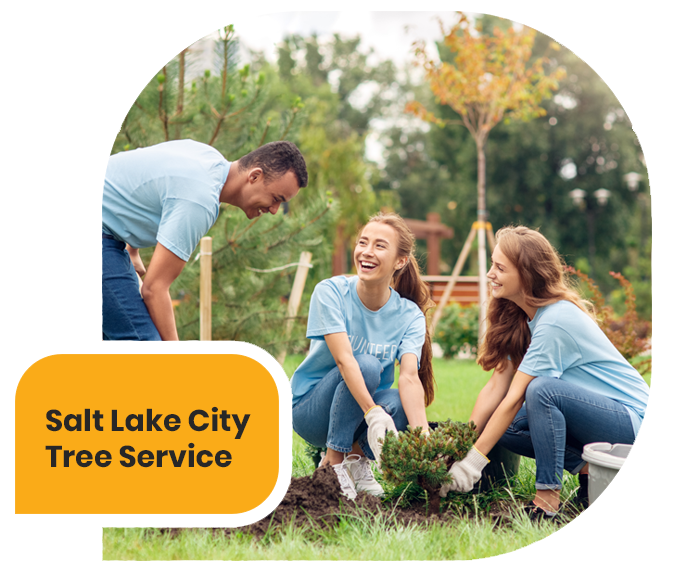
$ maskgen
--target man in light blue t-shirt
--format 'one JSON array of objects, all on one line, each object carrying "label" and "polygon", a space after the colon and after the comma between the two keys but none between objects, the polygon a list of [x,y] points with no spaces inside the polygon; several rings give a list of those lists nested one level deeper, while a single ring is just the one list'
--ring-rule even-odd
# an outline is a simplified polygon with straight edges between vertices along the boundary
[{"label": "man in light blue t-shirt", "polygon": [[[102,209],[103,261],[103,339],[108,340],[178,340],[169,287],[181,272],[196,246],[217,219],[220,202],[240,207],[250,220],[266,213],[276,213],[281,203],[290,201],[309,180],[305,160],[294,143],[284,141],[267,144],[230,163],[214,147],[190,140],[176,140],[113,155],[109,160],[105,178]],[[142,263],[138,249],[156,246],[147,270]],[[138,277],[144,278],[139,293]]]}]

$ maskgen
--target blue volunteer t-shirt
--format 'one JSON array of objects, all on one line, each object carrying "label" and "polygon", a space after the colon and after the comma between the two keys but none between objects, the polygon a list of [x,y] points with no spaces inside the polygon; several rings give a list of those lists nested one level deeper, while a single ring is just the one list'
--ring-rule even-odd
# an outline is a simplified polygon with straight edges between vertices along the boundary
[{"label": "blue volunteer t-shirt", "polygon": [[109,158],[105,180],[102,205],[103,233],[109,234],[135,248],[150,247],[159,242],[186,262],[202,237],[214,223],[219,213],[219,196],[228,176],[230,164],[215,148],[192,140],[176,140],[134,150],[117,153]]},{"label": "blue volunteer t-shirt", "polygon": [[375,356],[383,367],[379,389],[388,389],[393,385],[395,361],[407,353],[413,353],[419,361],[426,334],[425,318],[419,307],[413,302],[402,297],[392,289],[390,298],[382,308],[373,312],[362,304],[356,290],[358,276],[338,276],[320,282],[316,287],[311,298],[306,336],[311,339],[309,354],[296,370],[291,381],[293,406],[328,373],[335,367],[336,363],[324,339],[324,335],[347,332],[354,355],[367,354]]},{"label": "blue volunteer t-shirt", "polygon": [[616,349],[593,319],[569,301],[559,301],[553,304],[537,309],[535,316],[529,323],[532,339],[518,370],[534,377],[544,376],[559,378],[567,382],[579,385],[623,404],[630,415],[636,436],[643,419],[648,399],[649,387],[641,376]]}]

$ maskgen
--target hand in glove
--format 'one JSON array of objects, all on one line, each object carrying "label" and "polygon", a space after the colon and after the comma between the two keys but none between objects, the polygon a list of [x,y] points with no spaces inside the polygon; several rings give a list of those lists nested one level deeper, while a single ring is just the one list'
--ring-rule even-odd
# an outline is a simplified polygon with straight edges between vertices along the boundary
[{"label": "hand in glove", "polygon": [[464,459],[458,461],[453,464],[449,472],[451,476],[451,482],[443,485],[440,490],[440,496],[445,498],[449,491],[469,492],[481,477],[482,471],[486,465],[490,462],[488,458],[479,452],[476,448],[472,447]]},{"label": "hand in glove", "polygon": [[[387,431],[397,434],[397,430],[391,416],[387,414],[381,406],[377,405],[369,410],[365,415],[365,420],[368,426],[367,435],[368,443],[374,455],[376,461],[380,461],[381,456],[382,444]],[[381,443],[378,439],[382,439]]]}]

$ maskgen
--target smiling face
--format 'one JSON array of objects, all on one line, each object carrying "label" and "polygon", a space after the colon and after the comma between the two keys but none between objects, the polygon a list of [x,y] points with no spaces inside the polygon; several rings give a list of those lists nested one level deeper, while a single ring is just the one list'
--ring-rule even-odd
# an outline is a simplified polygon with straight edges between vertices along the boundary
[{"label": "smiling face", "polygon": [[276,214],[282,202],[288,202],[296,196],[299,190],[297,178],[293,171],[289,171],[275,180],[265,183],[264,174],[260,168],[255,168],[250,170],[247,181],[243,191],[243,199],[241,208],[249,219],[253,219],[265,213]]},{"label": "smiling face", "polygon": [[408,257],[399,257],[397,245],[398,241],[397,233],[391,226],[377,222],[371,222],[366,225],[361,232],[356,245],[353,256],[358,277],[363,281],[370,282],[376,282],[390,284],[395,271],[402,268],[407,262]]},{"label": "smiling face", "polygon": [[524,296],[520,274],[514,264],[507,258],[503,254],[497,243],[492,255],[492,264],[491,268],[487,274],[487,278],[490,280],[493,297],[507,299],[519,305],[523,302]]}]

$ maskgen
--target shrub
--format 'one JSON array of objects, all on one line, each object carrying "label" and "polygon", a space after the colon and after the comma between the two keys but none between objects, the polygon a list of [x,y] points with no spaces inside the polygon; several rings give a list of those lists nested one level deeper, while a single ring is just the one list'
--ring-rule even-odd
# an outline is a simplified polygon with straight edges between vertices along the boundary
[{"label": "shrub", "polygon": [[460,423],[449,420],[439,423],[437,429],[427,435],[423,435],[420,426],[397,435],[388,434],[382,447],[381,466],[384,478],[387,482],[395,486],[408,483],[416,483],[428,493],[429,514],[439,514],[441,500],[439,494],[441,486],[451,481],[449,471],[454,462],[461,460],[465,457],[477,438],[478,434],[474,422]]},{"label": "shrub", "polygon": [[478,341],[479,307],[475,304],[465,307],[455,304],[445,306],[433,336],[433,341],[439,344],[443,352],[445,358],[453,358],[463,349],[468,350],[472,353],[476,352]]},{"label": "shrub", "polygon": [[[587,287],[591,293],[590,299],[595,308],[597,321],[602,330],[617,349],[628,361],[651,349],[651,323],[639,319],[636,310],[636,302],[633,285],[622,274],[615,272],[608,272],[612,277],[619,281],[623,289],[625,297],[625,307],[624,314],[619,317],[615,315],[611,306],[607,304],[604,297],[594,282],[587,275],[572,267],[566,267],[566,272],[577,276]],[[634,365],[641,374],[651,373],[651,357]]]}]

